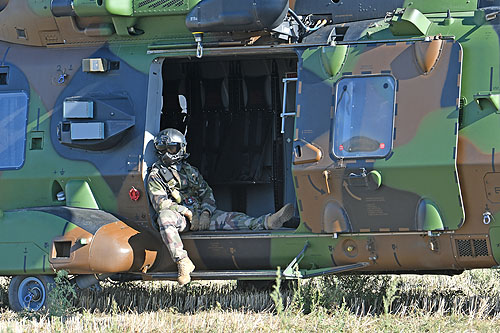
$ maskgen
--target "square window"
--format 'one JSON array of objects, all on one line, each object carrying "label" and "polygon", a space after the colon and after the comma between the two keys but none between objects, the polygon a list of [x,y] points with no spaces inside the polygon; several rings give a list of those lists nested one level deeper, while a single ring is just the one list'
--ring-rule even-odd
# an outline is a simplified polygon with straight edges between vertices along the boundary
[{"label": "square window", "polygon": [[17,38],[20,39],[27,39],[26,30],[24,29],[20,29],[16,28]]},{"label": "square window", "polygon": [[336,85],[335,106],[335,114],[333,126],[333,154],[340,158],[382,158],[388,155],[392,148],[394,124],[395,93],[396,83],[394,77],[387,75],[380,76],[370,76],[346,77],[339,80]]},{"label": "square window", "polygon": [[31,141],[30,142],[30,150],[42,150],[43,148],[43,140],[44,132],[40,131],[32,131],[30,134]]},{"label": "square window", "polygon": [[28,97],[26,93],[22,92],[12,92],[8,93],[0,93],[0,133],[2,133],[2,140],[0,140],[0,169],[16,169],[21,168],[24,162],[28,104]]}]

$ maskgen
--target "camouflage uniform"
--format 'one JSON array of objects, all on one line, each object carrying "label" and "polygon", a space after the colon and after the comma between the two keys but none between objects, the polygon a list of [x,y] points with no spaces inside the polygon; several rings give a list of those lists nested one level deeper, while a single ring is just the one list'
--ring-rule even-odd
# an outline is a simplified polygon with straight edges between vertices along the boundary
[{"label": "camouflage uniform", "polygon": [[[214,196],[212,190],[197,169],[186,162],[182,161],[177,165],[181,167],[166,166],[160,162],[155,163],[148,178],[148,193],[153,206],[158,215],[157,221],[162,238],[175,262],[187,257],[187,253],[183,248],[183,244],[179,232],[188,231],[189,224],[183,214],[189,209],[193,214],[193,220],[198,219],[200,214],[205,210],[209,211],[211,216],[209,230],[237,230],[242,229],[259,230],[264,229],[266,215],[255,218],[242,213],[221,211],[216,209]],[[169,181],[161,173],[162,168],[170,171],[173,176]]]}]

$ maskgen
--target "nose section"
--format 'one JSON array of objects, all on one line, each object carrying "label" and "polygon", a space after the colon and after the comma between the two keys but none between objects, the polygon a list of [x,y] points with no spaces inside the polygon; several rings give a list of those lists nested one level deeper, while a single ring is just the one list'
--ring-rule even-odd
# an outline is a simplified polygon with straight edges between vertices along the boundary
[{"label": "nose section", "polygon": [[147,233],[142,233],[129,226],[120,220],[103,226],[92,235],[80,228],[76,228],[64,236],[54,239],[52,247],[52,254],[49,260],[54,269],[59,270],[63,269],[72,274],[85,274],[131,272],[138,272],[145,271],[153,265],[157,257],[158,250],[162,245]]}]

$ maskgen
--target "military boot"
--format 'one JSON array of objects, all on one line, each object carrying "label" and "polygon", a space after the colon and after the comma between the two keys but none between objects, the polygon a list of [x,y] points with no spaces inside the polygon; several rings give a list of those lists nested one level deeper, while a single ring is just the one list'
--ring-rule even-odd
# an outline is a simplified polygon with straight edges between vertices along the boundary
[{"label": "military boot", "polygon": [[291,219],[292,218],[294,213],[294,209],[293,205],[289,203],[282,207],[280,210],[273,214],[267,217],[264,224],[265,225],[265,229],[278,229],[282,227],[284,223]]},{"label": "military boot", "polygon": [[178,276],[177,280],[179,285],[182,286],[190,282],[191,280],[190,273],[194,271],[195,267],[191,260],[187,257],[186,257],[177,262],[178,270]]}]

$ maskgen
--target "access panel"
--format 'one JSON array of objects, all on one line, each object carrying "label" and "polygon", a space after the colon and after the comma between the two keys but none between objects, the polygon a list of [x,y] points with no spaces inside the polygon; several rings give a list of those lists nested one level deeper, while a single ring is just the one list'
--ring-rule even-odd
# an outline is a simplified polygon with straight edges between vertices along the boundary
[{"label": "access panel", "polygon": [[456,168],[456,157],[462,53],[460,44],[452,40],[442,40],[437,37],[428,41],[354,44],[306,49],[301,55],[299,63],[296,128],[294,147],[293,173],[303,227],[316,232],[376,232],[401,231],[456,230],[465,221]]}]

